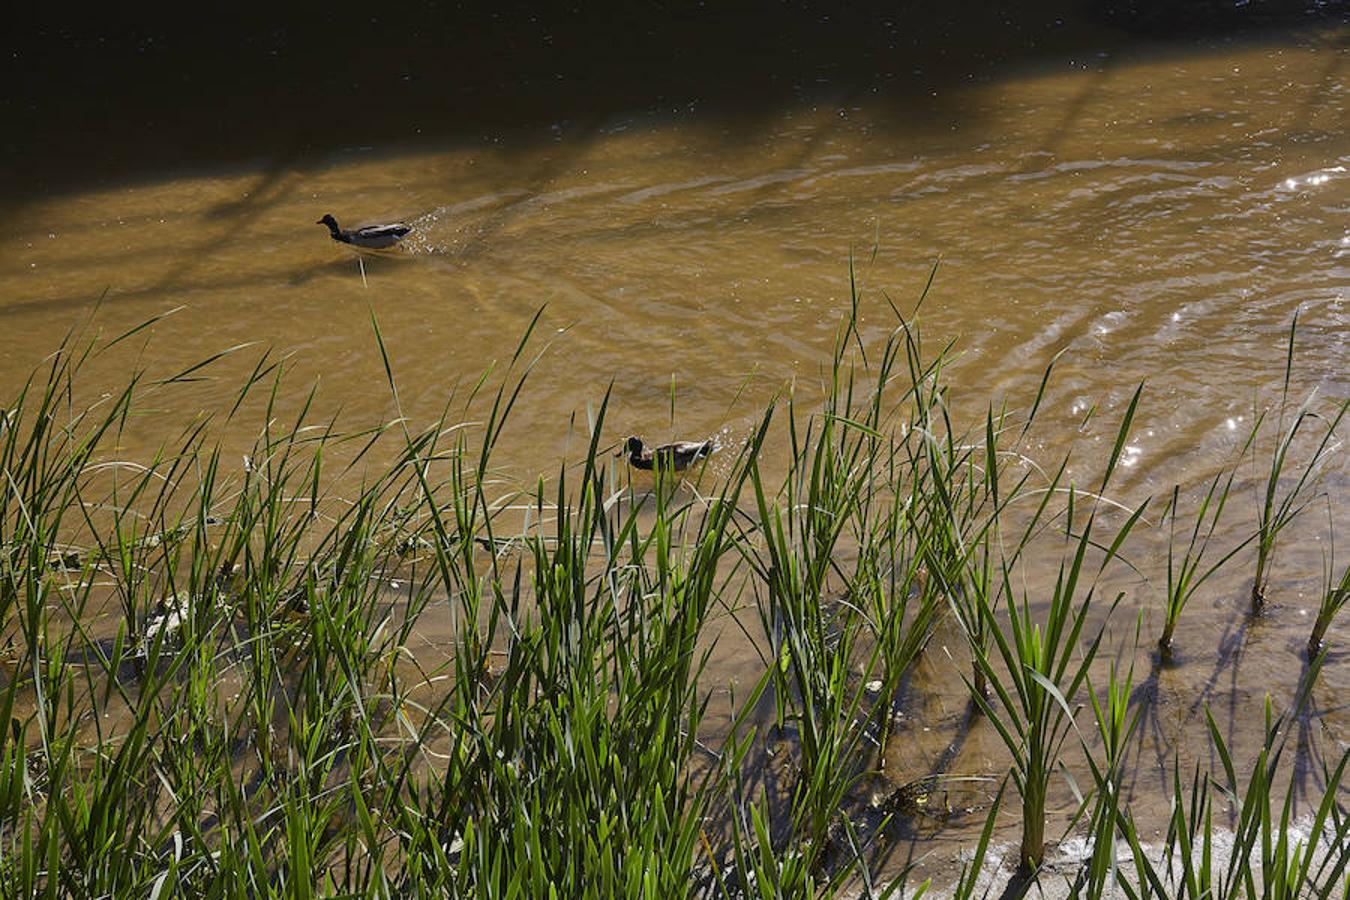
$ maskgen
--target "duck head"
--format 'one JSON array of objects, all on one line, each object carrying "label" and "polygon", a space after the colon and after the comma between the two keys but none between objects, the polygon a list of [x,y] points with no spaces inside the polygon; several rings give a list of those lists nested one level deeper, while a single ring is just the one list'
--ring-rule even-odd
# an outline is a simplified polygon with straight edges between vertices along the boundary
[{"label": "duck head", "polygon": [[340,231],[338,223],[332,214],[325,214],[316,224],[326,225],[333,234],[336,234]]},{"label": "duck head", "polygon": [[624,443],[624,449],[617,455],[625,455],[632,459],[640,458],[644,449],[644,443],[638,436],[629,436]]}]

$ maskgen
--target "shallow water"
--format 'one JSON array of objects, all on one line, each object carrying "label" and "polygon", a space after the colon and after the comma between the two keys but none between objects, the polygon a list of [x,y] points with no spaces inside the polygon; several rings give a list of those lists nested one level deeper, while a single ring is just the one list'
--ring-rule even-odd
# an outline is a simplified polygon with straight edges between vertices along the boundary
[{"label": "shallow water", "polygon": [[[1290,318],[1299,313],[1295,395],[1317,390],[1328,408],[1350,395],[1350,147],[1347,31],[1328,29],[1054,55],[920,93],[887,77],[862,87],[817,81],[794,100],[745,120],[658,105],[584,125],[556,122],[542,138],[493,132],[466,142],[346,146],[321,155],[31,196],[0,235],[0,384],[14,385],[99,301],[93,326],[111,334],[170,309],[183,307],[155,328],[143,357],[155,371],[173,372],[232,345],[257,341],[292,354],[294,387],[321,380],[316,411],[363,425],[395,416],[369,318],[374,314],[390,349],[405,414],[424,422],[493,361],[507,359],[537,309],[549,347],[515,410],[497,459],[508,477],[528,484],[579,450],[578,427],[614,382],[607,432],[652,437],[746,434],[768,400],[790,381],[807,402],[849,299],[849,256],[863,290],[864,336],[874,340],[895,324],[880,292],[911,310],[936,260],[941,266],[921,314],[929,341],[957,340],[957,404],[979,416],[991,398],[1027,402],[1049,360],[1061,351],[1035,450],[1047,462],[1073,445],[1104,453],[1136,383],[1148,383],[1113,496],[1130,505],[1179,483],[1193,492],[1233,455],[1253,417],[1278,391]],[[1242,752],[1253,747],[1265,694],[1290,702],[1321,580],[1330,519],[1345,542],[1350,458],[1338,451],[1324,474],[1325,495],[1287,543],[1275,570],[1276,607],[1266,620],[1246,621],[1242,566],[1187,610],[1178,635],[1179,663],[1148,683],[1158,699],[1137,773],[1138,803],[1166,805],[1154,761],[1207,755],[1199,703],[1212,702]],[[989,728],[962,728],[964,691],[944,657],[932,655],[915,675],[908,716],[918,724],[890,756],[895,775],[998,772],[1002,755]],[[224,363],[220,378],[165,397],[158,416],[135,423],[120,453],[147,457],[175,424],[227,403],[245,363]],[[346,224],[402,218],[417,229],[397,253],[357,259],[313,222],[330,211]],[[1344,653],[1330,657],[1312,698],[1319,741],[1333,754],[1350,744]],[[723,628],[707,683],[750,682],[760,673],[736,628]],[[1133,582],[1111,640],[1128,646],[1137,611],[1159,603],[1157,583]],[[968,839],[980,813],[914,831]],[[1234,522],[1254,519],[1254,472],[1247,470]],[[127,373],[96,360],[93,377],[116,385]],[[1344,620],[1330,634],[1337,647],[1350,639]],[[956,634],[940,633],[933,645],[955,647]],[[1143,680],[1149,654],[1133,654]]]}]

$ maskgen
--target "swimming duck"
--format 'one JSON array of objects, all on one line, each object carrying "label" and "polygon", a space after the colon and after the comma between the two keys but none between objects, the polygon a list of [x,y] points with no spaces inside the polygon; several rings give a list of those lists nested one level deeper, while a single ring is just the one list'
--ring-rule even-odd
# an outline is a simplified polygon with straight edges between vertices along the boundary
[{"label": "swimming duck", "polygon": [[384,249],[392,246],[412,231],[411,226],[403,223],[393,223],[367,226],[348,230],[341,229],[334,215],[327,214],[315,224],[327,225],[331,238],[336,241],[367,249]]},{"label": "swimming duck", "polygon": [[704,460],[720,449],[715,438],[702,441],[679,441],[653,448],[645,447],[644,443],[637,435],[626,438],[624,450],[617,455],[626,455],[630,466],[640,470],[649,471],[658,467],[665,471],[683,471]]}]

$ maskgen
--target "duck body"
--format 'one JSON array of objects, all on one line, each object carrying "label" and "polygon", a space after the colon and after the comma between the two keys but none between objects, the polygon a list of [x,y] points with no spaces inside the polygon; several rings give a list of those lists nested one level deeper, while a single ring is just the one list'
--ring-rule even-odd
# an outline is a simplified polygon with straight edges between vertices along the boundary
[{"label": "duck body", "polygon": [[327,225],[333,240],[366,249],[385,249],[394,245],[413,230],[410,226],[404,223],[392,223],[366,226],[354,229],[342,229],[333,215],[327,214],[315,224]]},{"label": "duck body", "polygon": [[716,439],[710,439],[703,441],[679,441],[655,447],[646,447],[640,437],[630,436],[626,441],[623,453],[633,468],[645,471],[657,470],[681,472],[705,460],[719,449]]}]

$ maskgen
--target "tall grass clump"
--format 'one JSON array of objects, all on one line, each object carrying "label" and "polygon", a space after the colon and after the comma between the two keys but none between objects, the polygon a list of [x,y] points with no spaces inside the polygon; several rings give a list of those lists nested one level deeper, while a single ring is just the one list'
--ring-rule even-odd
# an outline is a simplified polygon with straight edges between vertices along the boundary
[{"label": "tall grass clump", "polygon": [[1080,869],[1074,884],[1074,894],[1101,897],[1116,880],[1118,836],[1126,807],[1124,788],[1126,758],[1143,710],[1137,706],[1131,713],[1129,701],[1133,684],[1132,669],[1122,679],[1114,663],[1110,669],[1103,697],[1099,698],[1090,682],[1088,690],[1096,736],[1100,741],[1100,750],[1094,750],[1083,737],[1085,755],[1095,785],[1088,829],[1092,849],[1085,865]]},{"label": "tall grass clump", "polygon": [[1187,535],[1185,547],[1179,552],[1176,532],[1177,520],[1181,514],[1180,487],[1174,486],[1163,515],[1168,519],[1170,527],[1167,554],[1166,594],[1164,600],[1164,624],[1156,645],[1165,660],[1172,655],[1175,630],[1182,612],[1194,596],[1209,579],[1254,539],[1254,535],[1239,543],[1206,566],[1206,558],[1231,494],[1236,469],[1215,473],[1194,513],[1194,521]]},{"label": "tall grass clump", "polygon": [[1322,650],[1326,634],[1332,622],[1344,606],[1350,602],[1350,565],[1343,570],[1338,581],[1333,581],[1329,577],[1322,593],[1322,597],[1308,642],[1308,652],[1310,656],[1315,656]]},{"label": "tall grass clump", "polygon": [[1308,640],[1307,651],[1310,660],[1314,660],[1325,647],[1326,634],[1335,618],[1346,604],[1350,602],[1350,565],[1345,566],[1338,579],[1336,575],[1336,557],[1335,548],[1336,528],[1333,505],[1328,501],[1328,549],[1319,604]]},{"label": "tall grass clump", "polygon": [[[1011,567],[1006,563],[1001,566],[1001,584],[1009,602],[1007,631],[1000,623],[990,621],[994,650],[987,653],[972,641],[976,662],[985,672],[994,697],[986,698],[971,690],[1013,758],[1012,779],[1022,800],[1022,833],[1018,859],[1023,871],[1034,871],[1044,860],[1047,793],[1064,739],[1073,725],[1075,695],[1088,677],[1104,633],[1104,623],[1093,634],[1086,631],[1089,615],[1100,607],[1106,616],[1121,598],[1105,603],[1096,596],[1095,578],[1114,557],[1141,516],[1146,504],[1138,507],[1117,530],[1108,546],[1099,544],[1095,536],[1099,509],[1081,510],[1078,490],[1068,485],[1062,525],[1068,543],[1047,603],[1035,603],[1025,594],[1015,603]],[[1098,494],[1108,487],[1137,408],[1140,392],[1136,391],[1124,415]],[[1017,546],[1027,546],[1047,507],[1041,502]],[[1087,552],[1097,545],[1106,551],[1096,573],[1091,572]],[[1042,497],[1049,498],[1061,489],[1064,465]],[[992,620],[996,611],[985,605],[980,614]]]},{"label": "tall grass clump", "polygon": [[[1258,501],[1255,541],[1256,555],[1255,572],[1251,594],[1253,613],[1260,614],[1265,607],[1272,563],[1280,535],[1310,503],[1316,475],[1336,445],[1336,430],[1350,410],[1350,399],[1344,402],[1327,418],[1313,408],[1315,393],[1291,410],[1290,383],[1293,365],[1298,318],[1297,313],[1292,319],[1287,344],[1275,439]],[[1290,477],[1287,473],[1293,461],[1290,456],[1307,430],[1320,427],[1313,450]],[[1260,430],[1265,416],[1264,412],[1257,417],[1253,432]]]},{"label": "tall grass clump", "polygon": [[[697,687],[709,649],[699,638],[735,567],[722,569],[736,536],[732,524],[747,471],[739,462],[716,495],[677,504],[666,490],[640,496],[623,490],[597,466],[607,403],[602,403],[589,432],[587,453],[575,481],[563,467],[551,492],[541,483],[526,499],[535,524],[513,539],[523,549],[509,568],[499,556],[463,552],[456,561],[460,587],[462,630],[474,646],[456,654],[455,688],[438,720],[446,725],[449,743],[422,800],[404,812],[408,887],[440,883],[456,894],[487,896],[665,897],[687,891],[702,877],[695,867],[716,767],[700,755],[697,735],[709,696]],[[425,509],[435,541],[494,530],[486,504],[443,521],[428,482]],[[494,406],[489,422],[501,423],[509,412],[510,402]],[[452,566],[437,558],[444,580]],[[478,454],[481,472],[492,448]],[[703,760],[703,775],[692,771]]]},{"label": "tall grass clump", "polygon": [[917,403],[919,385],[902,377],[903,328],[892,329],[870,367],[847,361],[850,340],[862,344],[851,316],[841,327],[824,380],[824,399],[819,413],[805,416],[790,397],[783,415],[789,456],[780,489],[771,489],[760,460],[751,458],[748,475],[755,503],[755,524],[742,543],[765,639],[766,687],[772,691],[777,736],[792,738],[795,771],[785,813],[775,827],[766,802],[738,804],[751,812],[733,819],[735,858],[747,884],[772,885],[775,892],[795,895],[837,886],[851,869],[834,861],[857,862],[859,850],[845,804],[862,777],[882,767],[899,685],[926,646],[940,608],[940,597],[922,576],[922,552],[911,529],[915,483],[909,479],[904,445],[913,433],[902,411]]},{"label": "tall grass clump", "polygon": [[523,889],[525,896],[671,896],[689,889],[710,782],[686,778],[707,697],[695,688],[707,653],[697,642],[724,576],[717,571],[730,539],[737,484],[711,502],[692,526],[695,509],[663,509],[659,493],[654,528],[640,534],[638,512],[617,502],[594,463],[603,417],[602,409],[575,495],[563,473],[552,501],[539,491],[533,499],[537,519],[555,521],[550,533],[526,536],[528,559],[517,562],[502,615],[509,632],[504,671],[478,700],[483,732],[453,752],[439,806],[463,828],[456,891],[497,896]]},{"label": "tall grass clump", "polygon": [[[950,344],[927,359],[918,323],[909,321],[895,311],[900,320],[912,402],[905,430],[903,483],[908,482],[905,522],[921,565],[920,574],[956,615],[972,652],[970,683],[975,697],[988,698],[987,670],[977,659],[990,650],[1000,597],[999,567],[1016,568],[1027,545],[1024,540],[1000,561],[999,556],[1007,546],[1004,525],[1008,508],[1033,496],[1032,477],[1045,474],[1034,461],[1022,453],[1019,445],[1031,430],[1044,400],[1055,360],[1046,366],[1034,397],[1018,427],[1007,408],[986,408],[982,431],[954,423],[944,371],[950,362]],[[1054,496],[1054,490],[1037,486],[1043,498],[1033,519],[1039,519]],[[932,285],[933,271],[915,309],[921,307]],[[976,702],[972,708],[979,713],[985,708]]]}]

